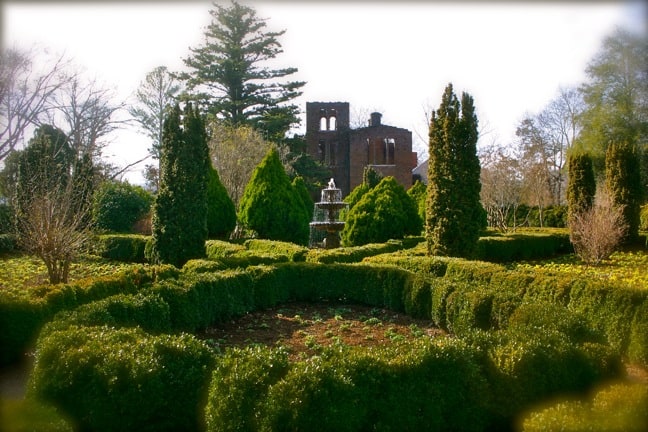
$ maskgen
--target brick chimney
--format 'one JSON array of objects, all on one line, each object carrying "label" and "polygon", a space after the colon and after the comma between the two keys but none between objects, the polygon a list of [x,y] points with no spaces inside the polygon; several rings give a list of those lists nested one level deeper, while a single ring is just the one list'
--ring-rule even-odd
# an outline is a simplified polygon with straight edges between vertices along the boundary
[{"label": "brick chimney", "polygon": [[372,114],[371,112],[370,118],[369,125],[373,127],[376,126],[380,126],[381,124],[381,120],[382,114],[378,112],[373,112]]}]

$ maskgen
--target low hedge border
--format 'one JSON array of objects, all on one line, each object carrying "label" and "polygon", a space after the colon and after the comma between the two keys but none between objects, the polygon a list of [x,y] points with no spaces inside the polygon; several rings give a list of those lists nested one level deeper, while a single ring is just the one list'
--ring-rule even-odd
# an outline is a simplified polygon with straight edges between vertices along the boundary
[{"label": "low hedge border", "polygon": [[6,365],[18,361],[33,344],[40,328],[47,322],[59,311],[71,310],[79,306],[117,294],[124,293],[135,293],[150,285],[155,281],[178,276],[179,271],[171,266],[134,266],[129,269],[110,276],[83,280],[75,283],[40,287],[25,293],[19,296],[6,293],[0,297],[0,343],[2,347],[0,354],[0,365]]},{"label": "low hedge border", "polygon": [[[211,394],[246,394],[253,400],[235,400],[240,409],[263,413],[255,418],[266,431],[283,422],[299,429],[317,425],[358,431],[370,426],[396,428],[403,412],[422,413],[420,417],[433,426],[442,419],[438,431],[451,424],[463,431],[470,425],[508,424],[520,409],[559,391],[579,391],[605,377],[618,376],[619,356],[585,331],[586,338],[579,333],[580,317],[574,318],[564,307],[551,304],[545,315],[537,319],[523,304],[511,309],[507,329],[487,333],[478,329],[487,326],[496,299],[486,289],[469,291],[470,283],[444,278],[425,278],[397,267],[360,264],[338,264],[286,263],[271,267],[266,266],[213,273],[186,272],[176,279],[167,278],[136,294],[111,297],[58,315],[42,334],[37,344],[36,367],[30,386],[32,395],[58,406],[85,427],[100,430],[104,427],[168,430],[180,424],[197,425],[195,415],[204,405],[203,399],[191,393],[186,409],[167,413],[169,401],[183,389],[204,389],[209,385]],[[438,317],[441,308],[449,327],[455,328],[462,340],[444,339],[433,341],[422,351],[403,349],[388,353],[359,354],[332,350],[318,358],[286,367],[278,358],[276,372],[268,371],[267,355],[260,355],[263,371],[245,370],[248,360],[230,364],[237,369],[234,377],[207,380],[211,360],[204,346],[189,335],[165,336],[145,332],[142,327],[158,333],[169,327],[169,332],[194,331],[221,320],[290,300],[351,302],[386,307],[396,311]],[[217,430],[224,430],[220,395],[210,399],[206,421]],[[160,357],[160,347],[173,347],[176,356]],[[200,370],[187,376],[181,369],[189,365]],[[417,416],[406,416],[415,430],[419,425]],[[367,409],[361,413],[349,408],[359,403]],[[170,383],[148,383],[162,377]],[[257,374],[271,374],[259,382]],[[106,420],[120,413],[114,424]],[[484,298],[491,308],[479,306]],[[548,317],[561,317],[557,325]],[[389,359],[383,364],[374,355]],[[84,404],[71,406],[81,397]],[[223,365],[227,357],[219,359],[216,364]],[[132,407],[143,404],[141,411]]]}]

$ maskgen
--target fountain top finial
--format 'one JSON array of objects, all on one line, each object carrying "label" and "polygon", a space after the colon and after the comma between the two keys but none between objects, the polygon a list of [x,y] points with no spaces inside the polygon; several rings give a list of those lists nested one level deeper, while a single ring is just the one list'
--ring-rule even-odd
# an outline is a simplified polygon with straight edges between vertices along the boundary
[{"label": "fountain top finial", "polygon": [[335,183],[333,178],[331,178],[328,184],[328,188],[331,189],[335,189],[336,187]]}]

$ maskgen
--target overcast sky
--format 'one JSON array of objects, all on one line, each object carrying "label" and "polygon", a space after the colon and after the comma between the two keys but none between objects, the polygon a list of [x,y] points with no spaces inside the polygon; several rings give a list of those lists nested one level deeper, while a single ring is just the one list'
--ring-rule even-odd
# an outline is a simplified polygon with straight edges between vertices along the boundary
[{"label": "overcast sky", "polygon": [[[305,101],[349,101],[353,112],[381,111],[384,123],[413,131],[415,150],[425,150],[427,146],[425,111],[438,107],[444,87],[451,81],[457,94],[466,91],[473,96],[484,135],[480,144],[513,142],[515,127],[526,113],[535,113],[555,97],[559,88],[577,85],[585,80],[585,67],[600,48],[602,40],[619,26],[645,32],[645,1],[576,2],[450,2],[428,1],[402,2],[366,1],[289,2],[251,0],[240,2],[255,7],[260,18],[267,18],[267,31],[287,30],[281,41],[284,51],[277,59],[277,65],[295,67],[300,71],[291,78],[307,81],[303,96],[295,102],[305,111]],[[84,68],[88,76],[98,78],[124,99],[130,99],[147,72],[160,65],[179,71],[191,47],[200,46],[205,26],[209,23],[211,2],[111,2],[31,3],[4,1],[2,5],[2,40],[4,46],[28,48],[36,44],[67,55]],[[150,145],[144,137],[134,131],[119,133],[107,153],[115,163],[124,165],[143,156]],[[140,167],[128,177],[135,182],[141,182]]]}]

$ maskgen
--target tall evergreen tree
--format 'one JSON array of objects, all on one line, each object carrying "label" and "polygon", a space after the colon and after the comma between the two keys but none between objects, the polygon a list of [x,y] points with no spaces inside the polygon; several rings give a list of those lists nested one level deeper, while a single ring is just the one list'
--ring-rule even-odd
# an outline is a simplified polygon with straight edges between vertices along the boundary
[{"label": "tall evergreen tree", "polygon": [[453,91],[452,83],[445,89],[439,109],[432,112],[429,136],[428,188],[426,220],[426,236],[429,254],[469,257],[475,253],[480,231],[485,227],[485,214],[480,202],[480,167],[476,149],[478,135],[477,128],[478,124],[472,97],[464,92],[460,102]]},{"label": "tall evergreen tree", "polygon": [[263,132],[268,140],[280,141],[293,123],[298,123],[299,108],[289,102],[301,95],[301,87],[306,83],[295,81],[284,82],[284,78],[298,71],[293,67],[274,69],[262,65],[283,52],[279,39],[286,31],[265,31],[266,21],[258,17],[254,9],[234,1],[229,8],[216,4],[210,12],[212,20],[205,32],[205,44],[191,50],[191,55],[183,61],[192,71],[181,76],[185,81],[194,98],[200,100],[212,115],[227,120],[235,125],[248,124]]},{"label": "tall evergreen tree", "polygon": [[583,152],[572,152],[568,158],[568,176],[567,197],[570,217],[574,215],[580,214],[592,208],[596,191],[596,184],[591,156]]},{"label": "tall evergreen tree", "polygon": [[623,217],[627,227],[625,241],[631,241],[637,239],[640,219],[641,204],[643,196],[643,189],[640,182],[641,177],[639,159],[636,147],[631,145],[624,141],[609,144],[606,154],[605,166],[606,176],[606,183],[609,191],[615,204],[623,209]]},{"label": "tall evergreen tree", "polygon": [[190,259],[204,256],[207,236],[207,181],[210,164],[204,123],[198,111],[188,102],[181,117],[181,109],[177,104],[168,114],[164,122],[160,166],[160,188],[153,206],[152,235],[152,261],[158,263],[169,263],[180,267]]},{"label": "tall evergreen tree", "polygon": [[276,149],[272,148],[254,171],[250,180],[246,187],[240,202],[239,219],[246,227],[256,231],[260,237],[272,240],[286,241],[306,245],[309,237],[309,217],[302,199],[285,172]]}]

